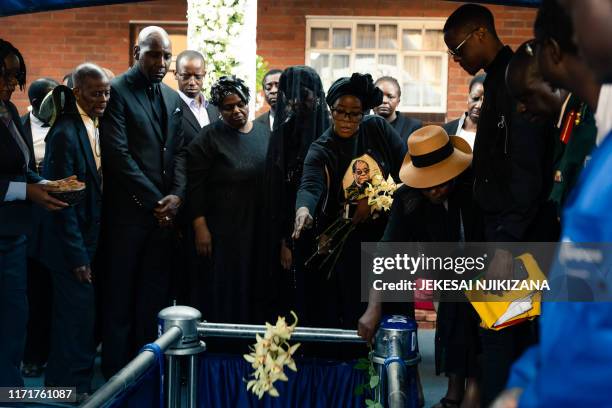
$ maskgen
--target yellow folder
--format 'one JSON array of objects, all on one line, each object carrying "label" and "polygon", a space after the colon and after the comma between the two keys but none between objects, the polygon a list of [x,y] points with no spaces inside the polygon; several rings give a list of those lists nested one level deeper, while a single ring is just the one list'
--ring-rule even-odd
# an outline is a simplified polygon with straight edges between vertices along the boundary
[{"label": "yellow folder", "polygon": [[[522,290],[506,291],[501,296],[477,290],[466,291],[466,295],[469,300],[481,319],[481,327],[492,330],[500,330],[526,320],[531,320],[541,314],[541,292],[525,289]],[[532,254],[526,253],[516,257],[521,260],[527,272],[528,276],[525,280],[541,281],[547,280]]]}]

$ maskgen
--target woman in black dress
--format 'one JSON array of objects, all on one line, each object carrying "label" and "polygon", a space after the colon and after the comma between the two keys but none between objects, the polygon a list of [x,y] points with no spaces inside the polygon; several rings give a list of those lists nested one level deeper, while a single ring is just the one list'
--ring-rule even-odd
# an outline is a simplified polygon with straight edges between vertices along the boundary
[{"label": "woman in black dress", "polygon": [[325,100],[325,95],[320,78],[314,69],[306,66],[293,66],[284,70],[280,77],[274,129],[271,136],[267,154],[265,175],[266,187],[265,197],[266,201],[263,230],[268,231],[268,236],[261,242],[265,247],[261,252],[264,263],[263,268],[271,278],[271,287],[276,287],[278,291],[275,304],[271,306],[272,312],[286,316],[291,309],[295,311],[304,325],[310,325],[310,298],[305,294],[311,292],[310,274],[305,271],[304,263],[314,249],[314,238],[311,234],[296,242],[291,239],[295,214],[294,206],[303,168],[304,159],[312,142],[320,137],[323,132],[330,126],[330,115]]},{"label": "woman in black dress", "polygon": [[234,77],[223,77],[211,88],[211,102],[218,107],[223,119],[204,128],[188,147],[188,160],[187,164],[189,203],[195,234],[195,244],[198,255],[209,259],[202,271],[203,277],[200,287],[200,299],[196,302],[206,320],[217,322],[249,323],[259,321],[258,307],[254,307],[254,294],[257,282],[254,265],[255,261],[256,225],[262,193],[261,182],[263,176],[268,137],[264,126],[248,121],[249,90],[243,81]]},{"label": "woman in black dress", "polygon": [[[305,229],[311,227],[316,216],[318,222],[317,231],[321,232],[339,217],[350,218],[355,227],[347,239],[333,268],[329,271],[325,268],[314,271],[319,279],[319,290],[316,295],[320,309],[317,315],[318,324],[329,327],[350,328],[354,329],[366,306],[360,299],[360,243],[377,241],[382,237],[387,218],[384,214],[373,220],[366,198],[352,199],[353,184],[362,186],[367,179],[377,173],[386,179],[390,175],[397,181],[400,167],[407,150],[396,131],[380,116],[363,116],[372,108],[381,104],[382,92],[374,86],[371,76],[355,73],[351,76],[339,79],[329,89],[326,100],[332,111],[333,126],[312,144],[306,157],[300,188],[297,195],[294,239],[299,239]],[[355,357],[349,353],[345,357]],[[367,350],[363,349],[361,355]]]}]

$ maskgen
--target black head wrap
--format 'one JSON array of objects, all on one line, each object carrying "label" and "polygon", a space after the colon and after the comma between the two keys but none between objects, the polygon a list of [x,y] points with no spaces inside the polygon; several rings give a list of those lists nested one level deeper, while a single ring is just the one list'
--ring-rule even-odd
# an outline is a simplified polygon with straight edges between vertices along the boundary
[{"label": "black head wrap", "polygon": [[351,77],[344,77],[337,80],[329,88],[326,101],[330,108],[341,96],[350,95],[357,97],[361,102],[363,112],[367,112],[371,109],[382,104],[383,98],[383,94],[381,90],[376,87],[370,74],[353,73]]},{"label": "black head wrap", "polygon": [[215,106],[219,107],[223,104],[223,100],[230,94],[234,94],[240,97],[245,104],[248,104],[250,99],[250,91],[246,84],[243,80],[232,75],[233,76],[222,76],[218,81],[214,83],[211,89],[211,97],[210,102]]}]

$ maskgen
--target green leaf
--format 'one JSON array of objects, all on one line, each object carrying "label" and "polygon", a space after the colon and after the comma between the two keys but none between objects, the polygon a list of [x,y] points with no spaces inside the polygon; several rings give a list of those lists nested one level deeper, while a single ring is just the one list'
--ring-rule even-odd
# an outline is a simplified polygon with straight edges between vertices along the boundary
[{"label": "green leaf", "polygon": [[359,370],[366,370],[370,368],[370,362],[366,359],[359,359],[357,363],[354,365],[354,369]]},{"label": "green leaf", "polygon": [[376,402],[373,406],[372,408],[384,408],[382,404],[380,402]]},{"label": "green leaf", "polygon": [[380,381],[380,377],[376,375],[372,376],[371,375],[369,385],[371,389],[373,389],[377,387]]},{"label": "green leaf", "polygon": [[375,406],[376,402],[370,399],[366,399],[365,402],[367,407],[373,407]]},{"label": "green leaf", "polygon": [[364,391],[364,384],[360,384],[356,386],[354,391],[354,395],[357,396],[363,395]]}]

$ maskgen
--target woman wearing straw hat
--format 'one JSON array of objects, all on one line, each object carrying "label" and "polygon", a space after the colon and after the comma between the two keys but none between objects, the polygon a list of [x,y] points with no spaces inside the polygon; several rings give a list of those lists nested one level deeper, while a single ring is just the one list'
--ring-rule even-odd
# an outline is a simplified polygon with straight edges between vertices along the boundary
[{"label": "woman wearing straw hat", "polygon": [[[471,181],[468,172],[472,159],[472,151],[467,141],[457,136],[448,136],[445,130],[438,126],[426,126],[412,133],[408,140],[408,151],[400,170],[400,179],[405,184],[396,191],[387,226],[381,242],[450,242],[478,240],[478,226],[471,194]],[[454,376],[467,384],[449,392],[435,407],[475,406],[468,401],[478,402],[477,372],[478,336],[478,316],[469,303],[439,302],[436,338],[436,373],[444,372],[450,378]],[[366,313],[359,320],[358,332],[364,338],[371,339],[381,316],[381,305],[371,297]]]}]

